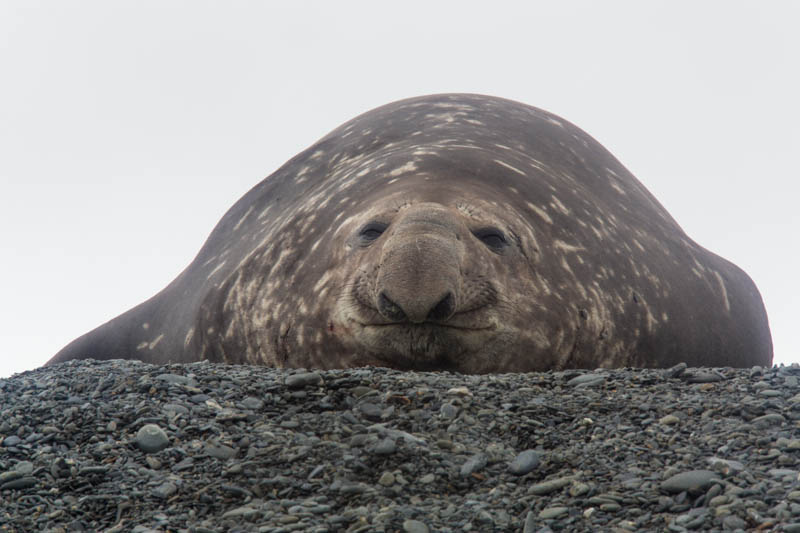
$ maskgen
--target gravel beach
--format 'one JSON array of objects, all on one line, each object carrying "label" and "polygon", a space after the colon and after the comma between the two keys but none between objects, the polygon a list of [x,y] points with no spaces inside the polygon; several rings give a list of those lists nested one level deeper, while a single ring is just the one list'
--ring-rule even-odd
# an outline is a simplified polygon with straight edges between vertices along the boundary
[{"label": "gravel beach", "polygon": [[106,532],[314,532],[671,531],[800,531],[800,366],[744,369],[697,369],[680,366],[666,370],[623,369],[478,376],[429,372],[420,373],[371,368],[313,372],[203,363],[155,366],[133,361],[75,361],[0,379],[0,531]]}]

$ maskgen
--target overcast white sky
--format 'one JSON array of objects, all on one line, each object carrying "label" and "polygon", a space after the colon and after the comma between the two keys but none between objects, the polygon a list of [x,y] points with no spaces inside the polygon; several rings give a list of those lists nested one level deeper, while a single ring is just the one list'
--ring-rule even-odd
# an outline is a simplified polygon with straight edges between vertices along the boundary
[{"label": "overcast white sky", "polygon": [[1,0],[0,5],[0,337],[0,377],[40,365],[71,340],[158,292],[189,263],[221,216],[248,189],[339,124],[371,108],[401,98],[439,92],[477,92],[510,98],[550,110],[577,124],[601,142],[646,185],[697,242],[743,267],[760,287],[770,318],[777,363],[800,362],[798,319],[800,256],[798,194],[800,131],[800,2],[678,1],[404,2],[70,1]]}]

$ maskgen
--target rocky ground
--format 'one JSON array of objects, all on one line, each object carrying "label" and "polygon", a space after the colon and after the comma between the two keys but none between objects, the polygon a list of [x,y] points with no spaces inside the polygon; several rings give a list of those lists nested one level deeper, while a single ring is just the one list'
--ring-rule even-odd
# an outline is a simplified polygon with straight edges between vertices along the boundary
[{"label": "rocky ground", "polygon": [[0,380],[0,531],[322,532],[599,531],[800,531],[800,368],[625,370],[605,370],[476,376],[367,369],[313,372],[207,364],[154,366],[130,361],[82,361],[31,371]]}]

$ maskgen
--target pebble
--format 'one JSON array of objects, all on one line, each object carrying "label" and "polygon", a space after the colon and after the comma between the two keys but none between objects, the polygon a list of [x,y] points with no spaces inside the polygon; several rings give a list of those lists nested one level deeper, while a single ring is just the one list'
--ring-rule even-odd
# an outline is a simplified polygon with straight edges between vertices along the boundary
[{"label": "pebble", "polygon": [[386,437],[379,442],[373,449],[373,453],[377,455],[390,455],[396,452],[397,448],[395,440],[389,437]]},{"label": "pebble", "polygon": [[22,441],[19,437],[15,435],[10,435],[12,436],[5,437],[2,442],[2,445],[6,447],[13,447],[19,445]]},{"label": "pebble", "polygon": [[[800,421],[800,366],[750,369],[612,369],[475,376],[438,372],[403,372],[379,368],[313,371],[211,364],[151,365],[133,361],[73,361],[0,380],[0,531],[158,531],[310,533],[389,531],[484,532],[625,531],[800,531],[800,440],[793,429]],[[138,432],[151,425],[158,428],[159,445],[145,453]]]},{"label": "pebble", "polygon": [[725,379],[723,375],[716,371],[699,371],[687,373],[680,377],[689,383],[698,384],[719,382]]},{"label": "pebble", "polygon": [[540,463],[539,455],[533,450],[525,450],[516,456],[516,458],[509,465],[509,472],[515,475],[522,476],[534,470]]},{"label": "pebble", "polygon": [[425,523],[418,520],[408,519],[403,522],[403,531],[407,533],[429,533],[429,528]]},{"label": "pebble", "polygon": [[154,489],[152,493],[154,497],[161,499],[166,499],[173,495],[177,490],[177,486],[173,483],[167,482],[160,485]]},{"label": "pebble", "polygon": [[378,405],[368,402],[364,402],[357,407],[362,416],[366,419],[373,422],[380,422],[382,418],[382,408]]},{"label": "pebble", "polygon": [[36,478],[30,477],[21,477],[14,479],[0,483],[0,490],[18,490],[30,488],[36,486],[37,482]]},{"label": "pebble", "polygon": [[323,380],[322,376],[317,372],[302,372],[304,373],[291,374],[285,377],[285,382],[286,386],[291,389],[298,389],[310,386],[315,386],[321,384]]},{"label": "pebble", "polygon": [[681,362],[674,366],[667,369],[664,373],[667,378],[678,378],[684,373],[687,368],[687,363]]},{"label": "pebble", "polygon": [[546,520],[555,518],[568,513],[569,509],[563,506],[556,506],[552,507],[548,507],[539,512],[539,518]]},{"label": "pebble", "polygon": [[384,472],[378,480],[378,483],[383,486],[388,487],[395,483],[395,477],[393,473],[389,472]]},{"label": "pebble", "polygon": [[537,495],[545,495],[560,489],[570,484],[575,478],[571,475],[566,477],[556,478],[532,485],[528,490],[529,493]]},{"label": "pebble", "polygon": [[663,425],[674,425],[680,423],[680,418],[672,414],[669,414],[659,419],[659,423]]},{"label": "pebble", "polygon": [[139,448],[146,453],[154,453],[160,451],[169,445],[169,439],[165,432],[156,424],[147,424],[142,426],[137,433],[135,441]]},{"label": "pebble", "polygon": [[587,374],[583,374],[570,379],[567,383],[568,386],[577,387],[591,387],[596,386],[602,384],[605,380],[604,376],[600,374],[595,374],[589,373]]},{"label": "pebble", "polygon": [[206,453],[210,456],[218,459],[225,460],[235,457],[236,453],[235,449],[223,444],[208,444],[205,449]]},{"label": "pebble", "polygon": [[708,470],[691,470],[693,471],[684,472],[673,475],[661,483],[661,489],[668,493],[679,493],[684,491],[695,492],[708,488],[711,484],[720,479],[715,472]]},{"label": "pebble", "polygon": [[471,457],[461,466],[460,475],[463,477],[469,476],[485,467],[488,461],[487,454],[480,452]]}]

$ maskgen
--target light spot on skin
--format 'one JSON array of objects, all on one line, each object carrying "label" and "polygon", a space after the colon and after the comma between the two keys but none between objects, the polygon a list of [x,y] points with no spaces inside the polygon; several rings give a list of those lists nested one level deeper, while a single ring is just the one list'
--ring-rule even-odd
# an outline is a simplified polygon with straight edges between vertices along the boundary
[{"label": "light spot on skin", "polygon": [[560,201],[554,194],[552,197],[553,201],[550,205],[558,210],[562,213],[566,215],[570,215],[570,210],[564,206],[564,204],[560,202]]},{"label": "light spot on skin", "polygon": [[239,228],[246,219],[250,214],[253,211],[254,207],[252,204],[234,227],[234,231],[238,230]]},{"label": "light spot on skin", "polygon": [[530,209],[547,223],[552,225],[553,221],[549,215],[547,214],[545,210],[527,201],[526,205]]},{"label": "light spot on skin", "polygon": [[523,176],[527,175],[522,171],[511,165],[504,162],[500,160],[495,159],[494,162],[515,172]]},{"label": "light spot on skin", "polygon": [[701,272],[705,272],[706,269],[705,268],[697,259],[694,259],[695,264],[699,270]]},{"label": "light spot on skin", "polygon": [[236,332],[236,323],[232,320],[228,325],[228,326],[224,333],[223,337],[227,339],[233,338]]},{"label": "light spot on skin", "polygon": [[193,327],[188,330],[186,335],[184,339],[184,348],[187,348],[193,337],[195,329]]},{"label": "light spot on skin", "polygon": [[286,248],[280,252],[276,262],[272,266],[270,270],[270,275],[274,274],[275,272],[279,272],[281,267],[283,263],[290,255],[294,253],[294,249]]},{"label": "light spot on skin", "polygon": [[226,262],[227,261],[223,261],[215,267],[208,275],[206,279],[210,279],[214,274],[222,268],[223,268]]},{"label": "light spot on skin", "polygon": [[389,175],[393,177],[399,176],[406,173],[411,172],[417,169],[416,165],[412,160],[400,167],[396,168],[389,172]]},{"label": "light spot on skin", "polygon": [[717,270],[713,272],[717,279],[719,283],[721,290],[723,298],[726,311],[730,313],[730,304],[727,293],[726,287],[723,279]]},{"label": "light spot on skin", "polygon": [[[545,172],[547,171],[547,167],[544,164],[537,160],[530,158],[528,162],[531,167],[538,170]],[[526,154],[521,154],[524,155]]]},{"label": "light spot on skin", "polygon": [[568,272],[572,275],[574,276],[574,274],[566,260],[566,256],[562,256],[561,259],[561,266]]},{"label": "light spot on skin", "polygon": [[316,293],[320,293],[323,288],[332,276],[331,270],[326,270],[314,286],[312,290]]},{"label": "light spot on skin", "polygon": [[265,207],[260,213],[256,219],[261,220],[265,218],[269,212],[272,207],[273,203]]},{"label": "light spot on skin", "polygon": [[156,347],[159,342],[164,338],[164,334],[162,333],[151,342],[148,346],[149,349],[152,350]]},{"label": "light spot on skin", "polygon": [[563,241],[556,239],[553,243],[553,248],[555,248],[563,251],[572,253],[586,250],[583,247],[571,245]]},{"label": "light spot on skin", "polygon": [[637,266],[637,263],[635,262],[631,259],[632,260],[629,260],[631,265],[631,269],[636,277],[639,278],[641,277],[641,274]]},{"label": "light spot on skin", "polygon": [[645,303],[646,317],[647,321],[646,326],[648,332],[652,332],[658,324],[658,322],[652,313],[649,307]]}]

